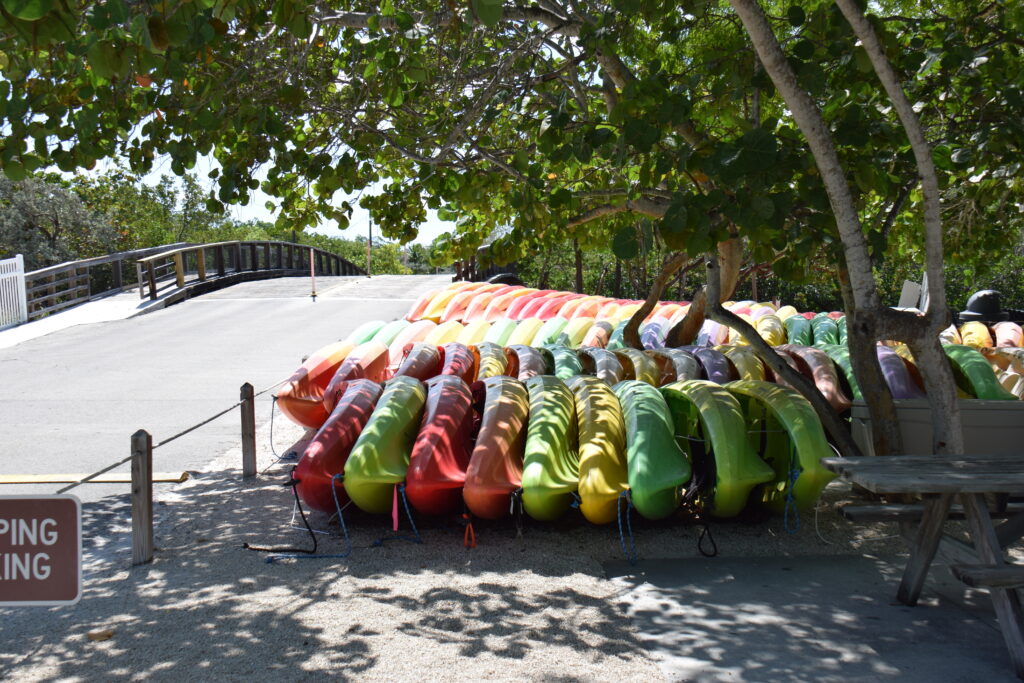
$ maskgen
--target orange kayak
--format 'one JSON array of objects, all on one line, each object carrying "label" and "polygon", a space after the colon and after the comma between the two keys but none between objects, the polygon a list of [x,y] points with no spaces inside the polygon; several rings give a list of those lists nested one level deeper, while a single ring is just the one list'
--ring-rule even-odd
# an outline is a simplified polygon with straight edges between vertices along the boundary
[{"label": "orange kayak", "polygon": [[496,376],[473,385],[474,401],[483,405],[480,429],[467,469],[463,497],[467,507],[473,514],[486,519],[501,519],[509,516],[511,494],[521,487],[526,429],[529,407],[529,395],[524,385],[512,377]]},{"label": "orange kayak", "polygon": [[323,399],[325,391],[335,374],[354,347],[352,342],[333,342],[310,355],[292,375],[276,395],[276,404],[287,417],[298,425],[317,430],[326,421],[328,414],[323,405]]}]

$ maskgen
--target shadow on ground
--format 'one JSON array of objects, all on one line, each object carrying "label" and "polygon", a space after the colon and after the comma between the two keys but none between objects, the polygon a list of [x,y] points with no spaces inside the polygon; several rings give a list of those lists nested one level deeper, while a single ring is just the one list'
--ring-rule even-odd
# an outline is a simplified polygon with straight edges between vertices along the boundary
[{"label": "shadow on ground", "polygon": [[[27,680],[75,677],[105,679],[278,676],[296,678],[327,673],[338,678],[419,678],[447,670],[461,678],[520,677],[588,681],[606,674],[625,679],[657,677],[657,672],[614,599],[616,588],[602,578],[601,563],[587,556],[565,552],[556,533],[531,533],[519,540],[509,528],[484,529],[480,548],[470,551],[462,547],[462,529],[435,523],[423,531],[425,544],[396,540],[375,548],[374,539],[394,535],[380,518],[349,514],[355,548],[351,557],[267,562],[268,554],[242,549],[243,542],[310,546],[306,531],[291,527],[290,491],[279,485],[288,471],[283,467],[254,483],[241,484],[237,471],[214,471],[198,475],[157,506],[156,559],[149,565],[129,568],[128,496],[108,497],[86,507],[85,533],[90,561],[83,601],[69,608],[0,609],[0,678]],[[320,536],[321,553],[342,553],[345,543],[335,536]],[[313,515],[313,525],[327,527],[326,515]]]},{"label": "shadow on ground", "polygon": [[640,639],[663,660],[662,669],[671,679],[694,681],[879,681],[884,680],[985,681],[1014,680],[1009,660],[986,594],[965,592],[944,577],[945,568],[935,567],[924,597],[917,607],[909,608],[894,601],[902,564],[866,556],[841,558],[827,557],[762,558],[752,561],[688,559],[642,562],[636,569],[618,561],[606,565],[609,575],[626,589],[620,602],[641,631]]}]

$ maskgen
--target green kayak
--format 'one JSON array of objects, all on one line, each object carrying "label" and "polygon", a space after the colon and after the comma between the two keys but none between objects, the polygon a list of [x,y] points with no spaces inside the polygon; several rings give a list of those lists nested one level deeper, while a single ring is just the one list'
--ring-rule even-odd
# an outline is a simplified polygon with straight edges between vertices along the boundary
[{"label": "green kayak", "polygon": [[374,320],[363,323],[354,330],[346,337],[346,341],[351,342],[356,345],[362,344],[372,340],[379,331],[386,326],[386,322],[381,320]]},{"label": "green kayak", "polygon": [[567,319],[557,316],[546,321],[529,344],[536,347],[554,344],[568,323]]},{"label": "green kayak", "polygon": [[743,409],[749,442],[754,449],[764,448],[760,455],[775,471],[774,479],[763,486],[760,495],[754,494],[766,506],[776,512],[782,512],[791,491],[795,504],[804,511],[814,505],[824,488],[836,475],[821,466],[821,458],[835,455],[825,436],[822,426],[809,402],[793,389],[772,383],[747,380],[729,382],[724,387],[737,398]]},{"label": "green kayak", "polygon": [[978,350],[969,346],[952,344],[942,346],[950,361],[959,386],[978,399],[991,400],[1018,400],[1014,394],[1008,391],[1002,386],[990,364]]},{"label": "green kayak", "polygon": [[811,322],[801,315],[794,315],[787,318],[783,323],[786,329],[789,344],[796,344],[808,346],[812,345],[813,341],[813,336]]},{"label": "green kayak", "polygon": [[686,454],[676,442],[673,419],[665,400],[657,388],[643,381],[625,380],[612,387],[620,403],[626,431],[628,481],[633,503],[639,514],[648,519],[662,519],[677,511],[681,501],[681,488],[691,480],[692,468]]},{"label": "green kayak", "polygon": [[559,378],[549,375],[537,375],[525,381],[529,393],[530,403],[522,480],[522,500],[525,512],[538,521],[548,521],[556,519],[566,512],[572,503],[572,494],[577,491],[579,480],[579,464],[577,424],[573,394]]},{"label": "green kayak", "polygon": [[493,323],[485,336],[484,341],[493,343],[502,346],[506,345],[509,338],[515,330],[517,326],[517,321],[504,318],[498,320]]},{"label": "green kayak", "polygon": [[351,500],[361,509],[367,512],[384,514],[392,511],[394,487],[404,481],[414,441],[418,433],[427,392],[420,381],[412,377],[398,376],[387,382],[373,412],[352,449],[344,469],[344,486]]},{"label": "green kayak", "polygon": [[817,344],[839,344],[839,329],[835,321],[826,314],[820,313],[810,320],[812,330],[814,343]]},{"label": "green kayak", "polygon": [[756,453],[746,438],[746,424],[740,403],[727,389],[718,384],[704,380],[686,380],[670,384],[660,389],[674,420],[676,439],[683,451],[687,453],[696,471],[707,477],[696,501],[717,517],[734,517],[746,506],[751,490],[758,485],[772,480],[776,474]]},{"label": "green kayak", "polygon": [[385,325],[372,337],[372,341],[380,342],[386,346],[390,346],[401,332],[411,324],[402,318],[391,322]]},{"label": "green kayak", "polygon": [[584,374],[583,366],[575,350],[568,347],[559,345],[549,345],[544,348],[552,354],[554,366],[554,373],[560,380],[567,381],[574,376]]}]

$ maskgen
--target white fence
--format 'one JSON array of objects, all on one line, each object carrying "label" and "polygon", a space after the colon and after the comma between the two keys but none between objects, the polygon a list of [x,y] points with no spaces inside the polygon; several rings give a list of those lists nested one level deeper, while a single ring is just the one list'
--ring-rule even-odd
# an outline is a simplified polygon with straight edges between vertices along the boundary
[{"label": "white fence", "polygon": [[23,323],[27,321],[27,306],[23,257],[19,254],[10,259],[0,260],[0,330]]}]

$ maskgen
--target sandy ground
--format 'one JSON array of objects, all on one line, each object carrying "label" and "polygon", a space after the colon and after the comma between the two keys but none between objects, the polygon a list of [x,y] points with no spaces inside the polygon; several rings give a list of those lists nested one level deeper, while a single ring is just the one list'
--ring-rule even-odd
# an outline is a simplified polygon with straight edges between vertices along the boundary
[{"label": "sandy ground", "polygon": [[[478,548],[463,548],[463,527],[422,521],[423,545],[396,539],[374,547],[376,539],[393,536],[389,520],[346,510],[354,548],[347,558],[268,560],[267,554],[243,549],[243,543],[310,547],[310,538],[294,516],[286,463],[272,464],[268,426],[258,436],[263,477],[242,483],[239,452],[227,452],[186,484],[158,488],[156,558],[151,564],[128,569],[127,495],[105,501],[108,511],[123,511],[121,527],[94,530],[84,597],[76,607],[0,610],[0,678],[18,680],[317,678],[412,680],[445,676],[454,679],[663,680],[657,661],[648,654],[618,601],[623,584],[606,580],[602,563],[623,558],[616,526],[597,528],[573,516],[555,525],[526,524],[520,537],[511,524],[476,525]],[[844,485],[831,486],[817,515],[804,515],[798,533],[785,533],[781,518],[713,524],[721,557],[738,557],[859,554],[898,555],[904,550],[891,525],[859,527],[840,519],[831,508],[850,495]],[[635,522],[637,548],[642,558],[697,558],[698,528],[678,522],[657,524]],[[319,535],[320,553],[342,553],[346,547],[329,517],[316,513],[309,521],[330,534]],[[302,434],[278,416],[274,442],[281,453]]]}]

